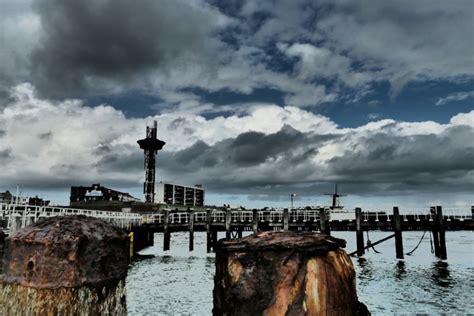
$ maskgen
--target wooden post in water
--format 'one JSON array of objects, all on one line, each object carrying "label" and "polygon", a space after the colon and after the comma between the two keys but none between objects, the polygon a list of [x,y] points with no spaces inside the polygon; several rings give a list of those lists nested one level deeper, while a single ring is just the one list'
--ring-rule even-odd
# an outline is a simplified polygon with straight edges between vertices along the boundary
[{"label": "wooden post in water", "polygon": [[191,209],[188,208],[189,224],[189,251],[193,251],[194,249],[194,211],[191,207]]},{"label": "wooden post in water", "polygon": [[253,232],[255,235],[258,231],[258,213],[257,209],[253,209],[252,212],[253,217],[252,218],[252,226]]},{"label": "wooden post in water", "polygon": [[165,209],[164,212],[164,233],[163,246],[163,250],[166,251],[170,250],[170,236],[171,238],[169,227],[169,213],[170,213],[169,209]]},{"label": "wooden post in water", "polygon": [[443,260],[447,260],[447,251],[446,246],[445,233],[444,218],[441,206],[436,206],[436,210],[438,222],[439,245],[439,258]]},{"label": "wooden post in water", "polygon": [[356,221],[356,234],[357,252],[357,256],[363,256],[365,252],[364,247],[364,239],[362,225],[362,212],[361,208],[357,208],[355,209]]},{"label": "wooden post in water", "polygon": [[226,208],[225,211],[225,212],[226,215],[225,220],[226,238],[229,239],[231,238],[231,226],[232,216],[232,212],[230,208]]},{"label": "wooden post in water", "polygon": [[288,231],[289,229],[289,211],[286,207],[283,212],[283,229],[284,231]]},{"label": "wooden post in water", "polygon": [[323,207],[319,209],[320,221],[320,229],[321,233],[329,235],[331,234],[330,229],[329,221],[327,215],[328,215],[327,212],[326,208]]},{"label": "wooden post in water", "polygon": [[432,228],[433,242],[435,255],[436,257],[440,257],[439,237],[439,230],[438,228],[439,224],[438,215],[436,209],[437,208],[433,206],[430,208],[430,212],[433,219]]},{"label": "wooden post in water", "polygon": [[393,229],[395,234],[395,238],[396,258],[399,259],[404,259],[403,247],[402,232],[401,221],[398,207],[393,207]]},{"label": "wooden post in water", "polygon": [[207,209],[206,212],[206,233],[207,239],[206,243],[207,249],[207,253],[209,253],[211,252],[212,244],[211,225],[212,221],[212,214],[210,209]]}]

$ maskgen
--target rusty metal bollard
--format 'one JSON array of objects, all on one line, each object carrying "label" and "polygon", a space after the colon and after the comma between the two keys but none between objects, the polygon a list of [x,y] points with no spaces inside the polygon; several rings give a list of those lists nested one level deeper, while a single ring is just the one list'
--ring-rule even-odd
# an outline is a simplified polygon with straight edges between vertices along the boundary
[{"label": "rusty metal bollard", "polygon": [[125,279],[129,261],[129,240],[125,232],[101,220],[83,216],[70,216],[66,217],[54,217],[38,222],[19,231],[6,239],[3,263],[3,275],[0,281],[0,315],[126,315]]},{"label": "rusty metal bollard", "polygon": [[308,232],[293,232],[263,232],[240,239],[219,241],[216,248],[216,271],[214,289],[214,304],[213,315],[357,315],[371,315],[364,305],[358,302],[356,293],[355,274],[351,260],[342,248],[346,246],[344,240],[325,235]]}]

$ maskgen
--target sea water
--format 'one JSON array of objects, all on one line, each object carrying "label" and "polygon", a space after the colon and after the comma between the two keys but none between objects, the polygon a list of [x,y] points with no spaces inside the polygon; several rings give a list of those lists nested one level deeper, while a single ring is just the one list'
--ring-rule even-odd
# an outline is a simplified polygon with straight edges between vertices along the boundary
[{"label": "sea water", "polygon": [[[360,301],[366,304],[372,315],[412,314],[443,314],[454,315],[474,314],[474,232],[470,231],[446,232],[448,259],[444,261],[436,258],[432,252],[429,233],[427,231],[417,250],[410,256],[405,256],[405,260],[396,260],[395,255],[395,247],[393,238],[375,247],[379,254],[371,250],[362,258],[352,258],[357,277],[357,292]],[[214,284],[215,259],[214,254],[206,254],[206,233],[195,232],[195,244],[193,253],[188,251],[188,233],[173,233],[171,240],[171,251],[162,251],[163,234],[155,234],[155,245],[142,251],[141,254],[154,254],[155,258],[137,261],[132,264],[127,279],[127,300],[129,315],[212,315],[212,292]],[[409,252],[418,244],[424,233],[420,231],[403,232],[404,251]],[[346,252],[355,250],[355,232],[340,232],[334,231],[333,236],[345,239],[347,243]],[[391,232],[378,232],[369,232],[368,238],[373,242],[391,234]],[[225,237],[219,233],[219,238]]]}]

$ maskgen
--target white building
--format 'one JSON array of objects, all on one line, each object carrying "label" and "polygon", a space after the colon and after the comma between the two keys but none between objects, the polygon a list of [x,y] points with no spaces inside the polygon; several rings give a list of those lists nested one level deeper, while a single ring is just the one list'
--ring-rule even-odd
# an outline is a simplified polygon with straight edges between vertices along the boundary
[{"label": "white building", "polygon": [[205,190],[200,186],[188,186],[161,182],[156,185],[155,192],[155,203],[171,204],[175,205],[196,206],[204,206],[204,196]]}]

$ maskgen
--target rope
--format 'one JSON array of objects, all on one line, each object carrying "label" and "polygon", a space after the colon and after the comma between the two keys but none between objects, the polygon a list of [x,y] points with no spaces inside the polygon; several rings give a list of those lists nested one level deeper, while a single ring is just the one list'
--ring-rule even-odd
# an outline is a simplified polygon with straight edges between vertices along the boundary
[{"label": "rope", "polygon": [[371,244],[372,244],[369,237],[369,232],[368,230],[366,231],[367,235],[367,246],[371,246],[370,248],[367,248],[367,252],[371,247],[374,251],[374,252],[379,254],[382,252],[377,251],[373,245],[372,247]]},{"label": "rope", "polygon": [[419,242],[418,243],[410,252],[406,253],[406,255],[412,255],[416,250],[419,246],[424,238],[424,237],[426,233],[426,229],[423,233],[423,234]]}]

